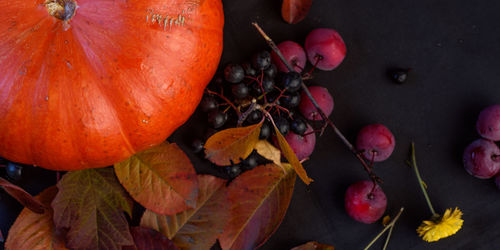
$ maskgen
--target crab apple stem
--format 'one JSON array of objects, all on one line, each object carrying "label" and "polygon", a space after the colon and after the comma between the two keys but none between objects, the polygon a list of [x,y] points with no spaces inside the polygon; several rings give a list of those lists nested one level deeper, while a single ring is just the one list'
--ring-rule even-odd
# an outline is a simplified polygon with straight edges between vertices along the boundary
[{"label": "crab apple stem", "polygon": [[383,230],[363,249],[366,250],[370,248],[387,230],[393,227],[401,215],[404,210],[404,207],[401,207],[400,211],[398,213],[389,224],[385,226]]},{"label": "crab apple stem", "polygon": [[416,161],[415,146],[414,142],[412,142],[411,145],[411,162],[417,177],[417,179],[419,183],[419,185],[422,191],[428,206],[433,216],[438,216],[433,207],[425,187],[424,185],[424,181],[422,179],[418,169]]},{"label": "crab apple stem", "polygon": [[[348,148],[356,157],[360,162],[366,171],[369,175],[371,179],[381,184],[382,184],[382,180],[374,175],[371,169],[363,158],[362,156],[346,138],[342,133],[329,118],[328,118],[310,92],[307,86],[302,81],[302,89],[309,99],[313,104],[322,118],[324,122],[328,124],[334,131],[335,133]],[[271,48],[278,56],[290,72],[296,72],[289,62],[285,58],[279,49],[274,42],[263,30],[256,22],[251,23],[257,30]]]}]

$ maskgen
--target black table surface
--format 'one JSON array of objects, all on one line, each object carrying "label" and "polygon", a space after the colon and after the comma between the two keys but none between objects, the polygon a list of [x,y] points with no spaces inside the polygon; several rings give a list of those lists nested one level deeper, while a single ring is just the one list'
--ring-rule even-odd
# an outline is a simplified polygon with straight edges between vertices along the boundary
[{"label": "black table surface", "polygon": [[[430,0],[341,1],[337,0],[315,0],[310,13],[304,21],[295,25],[286,24],[280,17],[280,0],[223,0],[226,18],[224,39],[225,45],[222,62],[242,62],[255,52],[267,48],[265,43],[253,28],[251,22],[256,21],[277,41],[292,40],[302,43],[310,30],[320,27],[334,28],[341,34],[347,46],[347,55],[340,67],[331,72],[317,72],[312,83],[327,87],[335,99],[335,108],[331,118],[350,140],[354,140],[358,130],[368,123],[382,123],[389,127],[396,137],[396,150],[387,161],[376,164],[375,171],[384,181],[383,187],[388,199],[388,213],[395,214],[402,205],[406,209],[395,227],[389,249],[500,249],[500,193],[492,180],[480,180],[466,174],[461,161],[463,149],[478,136],[474,127],[478,113],[486,106],[500,102],[500,1]],[[344,193],[349,183],[368,178],[360,164],[335,135],[329,130],[324,136],[318,139],[315,152],[305,166],[314,183],[308,187],[299,181],[283,224],[261,249],[287,249],[312,240],[333,245],[338,249],[361,249],[382,229],[379,223],[367,225],[356,222],[349,218],[344,211]],[[412,170],[405,165],[411,141],[415,141],[420,170],[429,188],[430,197],[436,209],[442,213],[446,208],[459,207],[464,213],[464,227],[455,235],[435,243],[427,243],[419,239],[415,231],[423,219],[431,217]],[[55,173],[40,169],[28,168],[19,184],[33,194],[55,183]],[[5,236],[22,207],[11,198],[0,192],[0,228]],[[194,130],[202,134],[203,114],[197,113],[170,138],[186,149]],[[391,67],[412,68],[407,83],[400,85],[394,84],[386,77],[386,70]],[[194,154],[188,153],[200,172],[207,168],[206,164]],[[380,249],[382,240],[372,248]]]}]

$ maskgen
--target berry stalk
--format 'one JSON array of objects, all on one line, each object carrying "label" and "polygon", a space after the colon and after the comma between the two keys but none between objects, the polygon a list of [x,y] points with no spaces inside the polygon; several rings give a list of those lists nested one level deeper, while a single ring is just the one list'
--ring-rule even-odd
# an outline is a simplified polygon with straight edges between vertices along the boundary
[{"label": "berry stalk", "polygon": [[[343,134],[336,126],[326,115],[310,92],[307,86],[302,82],[301,88],[315,107],[325,123],[329,125],[333,129],[335,133],[348,148],[356,157],[360,162],[371,179],[373,180],[374,184],[378,183],[382,183],[382,180],[373,173],[372,169],[366,162],[363,158],[360,152],[357,151],[353,145]],[[278,56],[290,72],[291,71],[295,72],[294,68],[290,64],[285,58],[277,46],[274,42],[263,30],[255,21],[252,25],[257,29],[260,34],[271,48]]]}]

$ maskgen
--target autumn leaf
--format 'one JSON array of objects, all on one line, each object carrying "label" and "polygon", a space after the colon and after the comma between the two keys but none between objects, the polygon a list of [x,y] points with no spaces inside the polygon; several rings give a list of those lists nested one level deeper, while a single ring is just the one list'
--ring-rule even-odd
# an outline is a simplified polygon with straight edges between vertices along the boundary
[{"label": "autumn leaf", "polygon": [[306,172],[298,158],[288,143],[274,123],[273,124],[275,131],[277,141],[282,152],[284,156],[292,166],[297,174],[305,184],[309,185],[313,180],[314,179],[309,178]]},{"label": "autumn leaf", "polygon": [[270,143],[266,140],[261,140],[256,143],[255,148],[256,152],[263,157],[271,161],[276,164],[276,165],[281,166],[281,151],[275,147]]},{"label": "autumn leaf", "polygon": [[245,127],[231,128],[220,131],[209,138],[205,144],[205,150],[206,158],[212,162],[220,166],[224,166],[231,165],[231,162],[236,164],[250,155],[253,150],[255,145],[259,139],[260,131],[262,125],[262,121],[261,123]]},{"label": "autumn leaf", "polygon": [[141,220],[141,226],[152,228],[162,233],[170,239],[172,239],[176,245],[182,249],[208,249],[215,243],[223,228],[227,219],[228,205],[226,193],[225,181],[216,177],[208,175],[198,175],[199,190],[199,194],[196,208],[190,209],[177,214],[173,216],[160,215],[156,214],[149,210],[145,212]]},{"label": "autumn leaf", "polygon": [[129,226],[123,211],[125,211],[130,217],[133,203],[124,190],[118,181],[111,168],[102,168],[100,169],[91,169],[69,172],[65,174],[57,184],[59,191],[51,204],[54,211],[54,220],[56,228],[69,230],[66,235],[68,248],[85,249],[121,249],[121,246],[134,245],[133,239],[129,231]]},{"label": "autumn leaf", "polygon": [[19,202],[24,206],[29,209],[36,213],[37,213],[41,214],[45,212],[46,206],[41,203],[36,199],[24,190],[16,185],[15,185],[11,183],[5,179],[0,177],[0,187],[2,187],[5,191]]},{"label": "autumn leaf", "polygon": [[228,199],[231,205],[228,222],[225,227],[223,233],[218,239],[223,250],[232,249],[254,249],[262,245],[272,234],[277,229],[285,215],[293,193],[296,175],[292,168],[287,164],[283,164],[285,170],[273,164],[259,166],[252,170],[243,173],[232,182],[228,188]]},{"label": "autumn leaf", "polygon": [[282,7],[282,16],[285,21],[291,24],[295,24],[303,20],[307,15],[312,5],[312,0],[283,0]]},{"label": "autumn leaf", "polygon": [[159,232],[155,230],[150,228],[140,227],[132,227],[130,230],[134,240],[135,246],[129,246],[123,247],[123,250],[153,250],[151,249],[158,250],[177,250],[179,249],[174,243]]},{"label": "autumn leaf", "polygon": [[196,206],[196,200],[198,193],[198,186],[195,169],[186,155],[176,144],[164,143],[150,149],[132,156],[128,159],[114,166],[115,172],[120,182],[133,198],[144,207],[160,214],[166,214],[171,215]]},{"label": "autumn leaf", "polygon": [[332,250],[336,249],[334,247],[329,245],[323,244],[318,243],[318,242],[313,241],[293,248],[290,250]]},{"label": "autumn leaf", "polygon": [[7,240],[5,244],[5,249],[18,249],[41,250],[62,250],[67,249],[64,244],[64,240],[59,233],[57,235],[53,220],[53,212],[50,205],[57,192],[57,188],[54,186],[42,191],[36,198],[48,208],[41,214],[35,213],[27,208],[23,209],[10,229]]}]

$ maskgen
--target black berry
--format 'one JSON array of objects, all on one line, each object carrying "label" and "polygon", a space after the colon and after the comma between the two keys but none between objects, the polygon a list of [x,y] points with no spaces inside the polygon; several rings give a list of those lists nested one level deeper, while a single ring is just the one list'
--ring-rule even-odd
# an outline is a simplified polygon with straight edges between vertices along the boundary
[{"label": "black berry", "polygon": [[296,72],[286,72],[288,73],[284,74],[281,80],[281,87],[287,89],[287,91],[291,92],[295,92],[299,90],[301,87],[302,82],[302,78],[300,74]]},{"label": "black berry", "polygon": [[11,162],[10,161],[7,165],[6,170],[7,176],[13,180],[16,181],[20,180],[22,176],[22,169],[23,167],[15,163]]},{"label": "black berry", "polygon": [[307,125],[305,121],[301,118],[295,118],[290,124],[290,128],[293,133],[300,135],[304,135],[307,129]]},{"label": "black berry", "polygon": [[203,150],[204,144],[204,142],[203,141],[199,139],[195,139],[191,144],[191,147],[194,153],[199,153]]},{"label": "black berry", "polygon": [[285,136],[288,134],[290,127],[290,125],[287,119],[283,117],[279,117],[275,119],[275,124],[277,127],[280,133],[284,136]]},{"label": "black berry", "polygon": [[298,106],[300,104],[301,96],[298,92],[294,92],[292,93],[285,93],[285,94],[281,99],[280,101],[282,105],[283,106],[287,108],[294,108]]},{"label": "black berry", "polygon": [[224,72],[224,76],[225,80],[231,83],[237,83],[241,82],[244,78],[245,74],[244,70],[240,65],[236,64],[229,64],[225,67]]},{"label": "black berry", "polygon": [[209,112],[213,110],[217,109],[218,105],[217,101],[213,96],[209,95],[205,95],[202,100],[200,104],[200,106],[203,112]]},{"label": "black berry", "polygon": [[208,121],[213,128],[219,128],[223,126],[226,122],[228,117],[227,118],[227,114],[223,112],[218,110],[213,110],[215,111],[210,112],[208,116]]},{"label": "black berry", "polygon": [[272,64],[264,71],[264,75],[272,79],[274,79],[276,76],[278,71],[276,65],[274,64]]},{"label": "black berry", "polygon": [[231,86],[232,93],[235,98],[238,99],[242,99],[246,98],[249,94],[250,90],[249,89],[245,83],[241,83]]},{"label": "black berry", "polygon": [[243,162],[244,167],[247,169],[252,169],[256,167],[258,165],[257,156],[253,154],[252,154],[246,158]]},{"label": "black berry", "polygon": [[262,82],[262,87],[266,93],[271,92],[274,88],[274,86],[275,84],[273,79],[268,77],[264,77],[263,81]]},{"label": "black berry", "polygon": [[231,165],[233,166],[226,167],[226,171],[228,175],[231,179],[236,177],[242,172],[241,165],[237,164],[235,165]]},{"label": "black berry", "polygon": [[248,123],[253,124],[257,123],[261,121],[263,116],[262,112],[259,110],[254,110],[248,115],[247,119]]},{"label": "black berry", "polygon": [[242,66],[244,70],[245,74],[245,75],[254,77],[255,76],[257,75],[257,71],[254,69],[250,63],[243,63]]},{"label": "black berry", "polygon": [[270,126],[269,122],[264,122],[262,125],[259,137],[259,139],[264,140],[268,138],[271,134],[271,124]]},{"label": "black berry", "polygon": [[252,59],[252,67],[258,70],[266,70],[271,64],[271,54],[267,51],[263,51],[254,55]]}]

